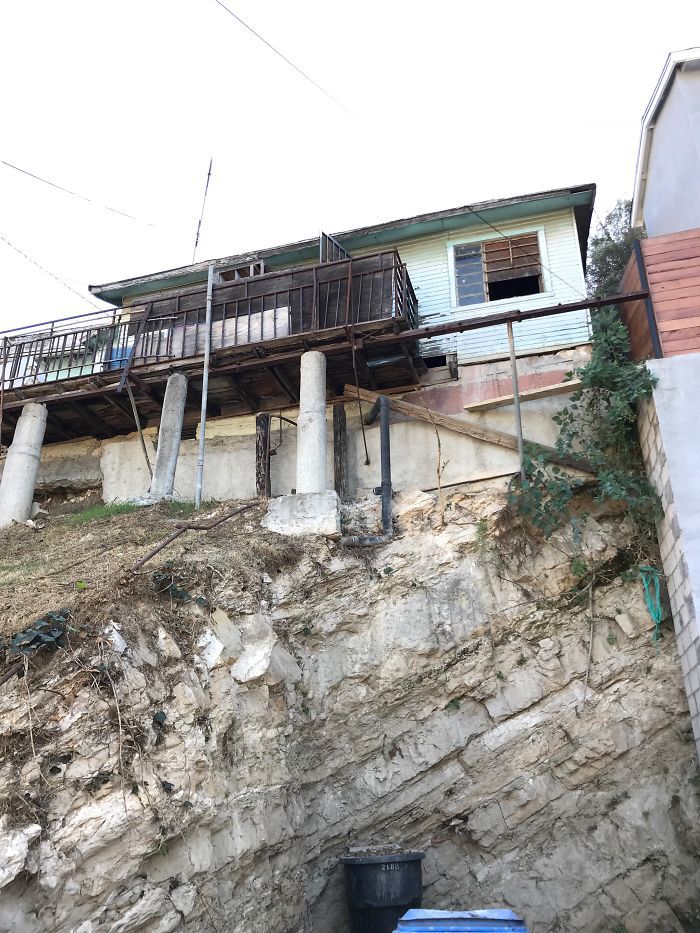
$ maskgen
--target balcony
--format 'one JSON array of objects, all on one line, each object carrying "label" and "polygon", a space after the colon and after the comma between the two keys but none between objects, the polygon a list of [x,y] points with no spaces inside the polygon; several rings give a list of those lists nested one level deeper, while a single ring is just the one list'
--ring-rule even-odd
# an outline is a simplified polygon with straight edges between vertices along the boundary
[{"label": "balcony", "polygon": [[[299,358],[304,349],[320,349],[327,353],[329,396],[341,395],[343,383],[357,381],[365,387],[382,388],[417,383],[422,364],[413,342],[383,343],[373,352],[370,338],[413,328],[417,323],[417,301],[405,267],[396,251],[385,252],[225,281],[225,272],[213,287],[209,408],[211,415],[247,413],[284,407],[298,402]],[[3,440],[10,434],[23,403],[32,399],[49,405],[48,441],[86,435],[109,436],[134,430],[134,417],[123,389],[128,378],[143,422],[158,421],[165,379],[174,370],[184,371],[190,381],[186,431],[194,431],[201,399],[200,391],[206,330],[206,289],[199,285],[156,295],[151,300],[117,310],[89,314],[1,333]]]}]

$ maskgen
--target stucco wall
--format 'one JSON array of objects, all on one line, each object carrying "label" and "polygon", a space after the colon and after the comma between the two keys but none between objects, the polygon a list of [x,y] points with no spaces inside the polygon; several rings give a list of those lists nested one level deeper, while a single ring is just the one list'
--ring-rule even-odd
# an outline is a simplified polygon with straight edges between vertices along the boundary
[{"label": "stucco wall", "polygon": [[697,466],[700,447],[692,428],[691,418],[694,404],[700,393],[700,353],[683,356],[649,361],[648,366],[659,379],[652,399],[643,406],[640,412],[640,439],[648,475],[660,498],[663,510],[658,529],[661,557],[669,595],[696,743],[700,753],[700,630],[695,607],[700,604],[700,485],[697,480]]},{"label": "stucco wall", "polygon": [[700,227],[700,70],[677,71],[667,98],[658,117],[653,131],[643,208],[645,223],[649,236],[656,236]]}]

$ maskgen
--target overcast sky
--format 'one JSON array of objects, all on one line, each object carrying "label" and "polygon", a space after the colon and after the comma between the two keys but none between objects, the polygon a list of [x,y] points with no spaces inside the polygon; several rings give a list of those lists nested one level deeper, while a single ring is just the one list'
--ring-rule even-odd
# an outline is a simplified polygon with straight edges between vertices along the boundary
[{"label": "overcast sky", "polygon": [[[55,190],[0,164],[0,235],[86,296],[87,286],[190,263],[208,162],[214,163],[197,260],[202,260],[421,212],[566,185],[597,182],[599,215],[631,193],[641,117],[669,51],[700,44],[700,6],[697,1],[652,3],[624,1],[474,3],[467,0],[356,0],[339,4],[321,0],[225,0],[229,6],[343,104],[348,114],[283,62],[212,0],[25,0],[16,4],[4,0],[0,32],[0,74],[3,80],[0,158],[139,219],[130,220]],[[89,303],[65,289],[0,241],[0,325],[6,327],[90,310]]]}]

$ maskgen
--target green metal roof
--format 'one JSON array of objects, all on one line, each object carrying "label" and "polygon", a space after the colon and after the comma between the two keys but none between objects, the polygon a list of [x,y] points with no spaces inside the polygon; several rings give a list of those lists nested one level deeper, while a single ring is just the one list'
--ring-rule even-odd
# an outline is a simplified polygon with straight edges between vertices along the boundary
[{"label": "green metal roof", "polygon": [[[349,251],[393,245],[420,237],[463,229],[488,223],[495,226],[537,214],[548,213],[567,208],[574,208],[582,259],[585,266],[586,248],[596,187],[593,183],[569,188],[558,189],[516,197],[488,201],[401,219],[335,234],[335,238]],[[217,271],[263,259],[268,270],[282,269],[318,260],[319,240],[314,238],[280,246],[208,261],[153,274],[90,287],[90,291],[102,300],[118,305],[129,299],[167,290],[206,282],[208,268],[213,262]]]}]

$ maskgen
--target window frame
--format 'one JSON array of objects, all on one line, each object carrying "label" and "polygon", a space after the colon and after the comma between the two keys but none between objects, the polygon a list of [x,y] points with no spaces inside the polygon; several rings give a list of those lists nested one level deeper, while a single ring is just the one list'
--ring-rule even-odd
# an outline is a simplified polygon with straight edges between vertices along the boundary
[{"label": "window frame", "polygon": [[492,231],[486,232],[482,235],[463,236],[452,238],[447,242],[449,285],[450,283],[450,305],[453,312],[471,313],[477,310],[483,311],[493,307],[497,309],[502,307],[519,303],[537,301],[542,298],[554,298],[552,277],[549,271],[549,262],[546,247],[545,229],[543,225],[512,228],[503,231],[504,236],[513,237],[529,234],[537,234],[543,290],[534,294],[461,305],[458,302],[456,280],[455,255],[455,248],[461,246],[471,246],[502,238],[501,234]]}]

